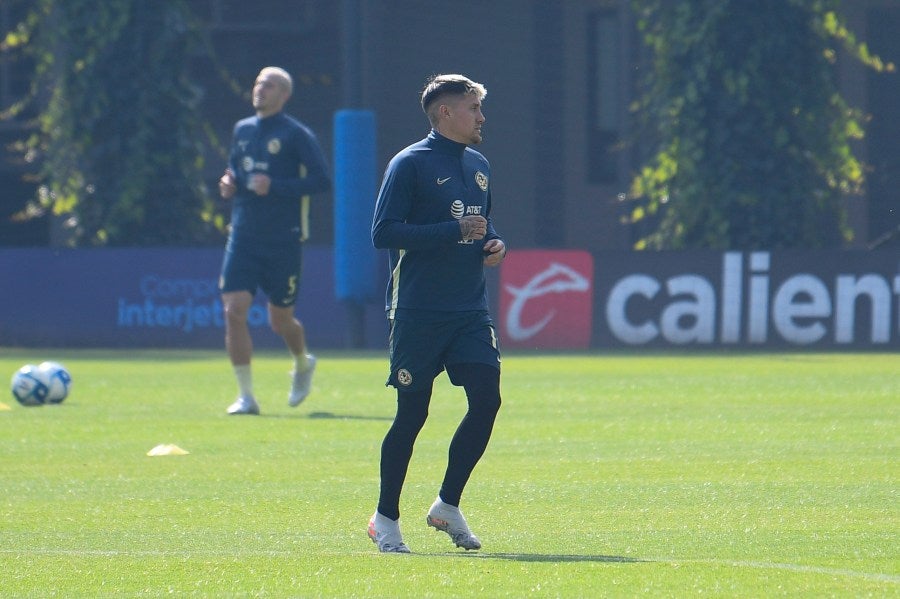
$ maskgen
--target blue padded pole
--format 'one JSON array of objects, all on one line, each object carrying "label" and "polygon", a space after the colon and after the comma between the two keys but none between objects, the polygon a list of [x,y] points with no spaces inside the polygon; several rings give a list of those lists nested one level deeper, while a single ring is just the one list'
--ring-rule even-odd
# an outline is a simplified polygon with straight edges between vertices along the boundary
[{"label": "blue padded pole", "polygon": [[371,242],[371,227],[376,196],[376,128],[374,111],[369,110],[339,110],[334,117],[334,170],[335,284],[336,296],[339,300],[362,304],[379,300],[377,253]]}]

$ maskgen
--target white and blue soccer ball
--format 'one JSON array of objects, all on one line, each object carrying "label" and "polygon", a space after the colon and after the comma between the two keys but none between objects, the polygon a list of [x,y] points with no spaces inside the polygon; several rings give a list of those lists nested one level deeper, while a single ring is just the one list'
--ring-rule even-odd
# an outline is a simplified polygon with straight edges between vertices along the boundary
[{"label": "white and blue soccer ball", "polygon": [[41,370],[35,364],[27,364],[19,369],[13,376],[11,382],[11,390],[13,395],[18,402],[24,406],[37,406],[45,404],[50,390],[50,381],[46,372]]},{"label": "white and blue soccer ball", "polygon": [[48,383],[48,390],[46,398],[46,403],[57,404],[62,402],[68,397],[72,383],[72,377],[68,370],[60,363],[51,361],[45,361],[38,365],[38,370],[45,375]]}]

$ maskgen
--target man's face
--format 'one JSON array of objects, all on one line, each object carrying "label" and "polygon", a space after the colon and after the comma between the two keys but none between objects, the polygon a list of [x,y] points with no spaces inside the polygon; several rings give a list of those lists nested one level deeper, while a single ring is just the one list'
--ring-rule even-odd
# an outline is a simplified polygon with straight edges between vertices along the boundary
[{"label": "man's face", "polygon": [[476,145],[482,141],[481,128],[486,119],[481,110],[481,103],[476,94],[466,94],[458,97],[448,98],[446,104],[447,113],[441,121],[440,133],[451,140],[470,145]]},{"label": "man's face", "polygon": [[262,116],[266,116],[274,114],[280,111],[283,107],[289,96],[286,86],[282,79],[276,75],[271,73],[266,73],[260,75],[257,79],[253,88],[252,101],[253,106],[257,113]]}]

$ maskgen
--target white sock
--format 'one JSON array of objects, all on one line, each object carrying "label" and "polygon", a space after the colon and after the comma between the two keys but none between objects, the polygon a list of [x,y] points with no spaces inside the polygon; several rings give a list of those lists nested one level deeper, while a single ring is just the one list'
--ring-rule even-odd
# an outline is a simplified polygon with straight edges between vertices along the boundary
[{"label": "white sock", "polygon": [[444,502],[442,498],[438,497],[434,503],[434,507],[441,507],[445,509],[460,511],[458,506],[454,506],[448,503]]},{"label": "white sock", "polygon": [[388,528],[399,531],[399,520],[394,520],[382,514],[376,510],[375,519],[376,527],[382,530]]},{"label": "white sock", "polygon": [[309,355],[306,353],[302,353],[300,354],[294,355],[295,367],[296,372],[305,372],[309,367]]},{"label": "white sock", "polygon": [[253,397],[253,391],[251,365],[247,364],[245,365],[235,365],[233,367],[238,383],[240,395],[242,397]]}]

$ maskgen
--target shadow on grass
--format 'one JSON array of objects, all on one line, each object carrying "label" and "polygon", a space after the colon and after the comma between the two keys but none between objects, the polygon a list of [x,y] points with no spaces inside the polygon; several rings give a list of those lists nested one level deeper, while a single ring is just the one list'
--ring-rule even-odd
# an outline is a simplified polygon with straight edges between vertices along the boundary
[{"label": "shadow on grass", "polygon": [[385,421],[389,422],[393,421],[393,417],[385,416],[369,416],[350,414],[337,414],[330,412],[324,412],[320,411],[308,413],[298,412],[289,414],[281,413],[269,413],[265,412],[255,417],[264,418],[287,419],[335,420],[358,421]]},{"label": "shadow on grass", "polygon": [[310,419],[337,420],[358,420],[381,421],[393,421],[393,416],[365,416],[350,414],[337,414],[330,412],[318,411],[320,412],[311,412],[306,417]]},{"label": "shadow on grass", "polygon": [[622,556],[594,555],[550,554],[493,553],[472,553],[448,552],[440,555],[473,559],[496,559],[526,562],[546,562],[550,563],[565,562],[590,562],[613,563],[643,563],[649,560]]}]

